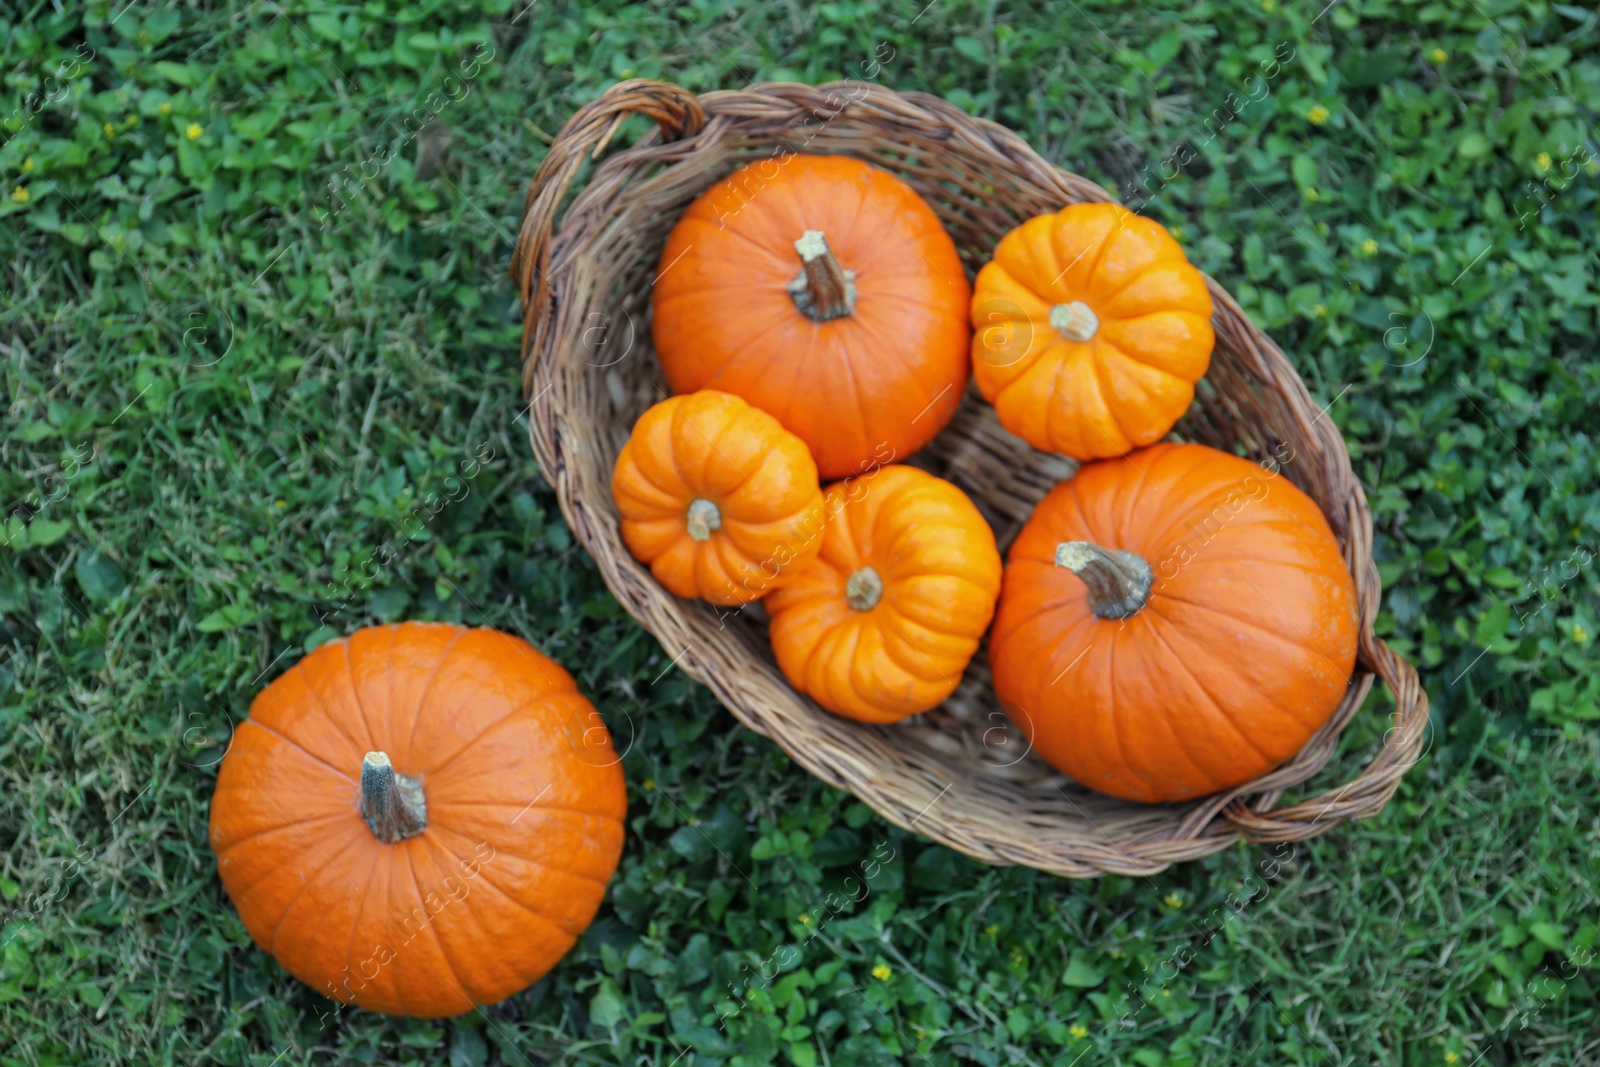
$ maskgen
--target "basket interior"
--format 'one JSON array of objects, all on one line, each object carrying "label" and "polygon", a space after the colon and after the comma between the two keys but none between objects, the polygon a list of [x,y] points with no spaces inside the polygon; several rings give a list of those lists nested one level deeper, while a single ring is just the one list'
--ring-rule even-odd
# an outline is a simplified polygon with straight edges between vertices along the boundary
[{"label": "basket interior", "polygon": [[[650,341],[650,293],[667,233],[690,201],[741,165],[784,150],[851,155],[907,179],[938,213],[973,276],[1004,233],[1026,219],[1083,199],[1108,199],[1087,181],[1064,189],[994,166],[993,158],[954,139],[934,148],[924,136],[888,137],[882,123],[854,122],[846,112],[800,139],[716,117],[694,137],[664,145],[653,137],[606,160],[570,206],[550,252],[549,280],[556,297],[556,323],[548,382],[565,469],[558,482],[569,519],[625,607],[653,631],[668,656],[711,689],[747,726],[774,739],[812,773],[859,796],[887,818],[987,862],[1022,863],[1078,877],[1111,870],[1142,874],[1223,848],[1238,836],[1215,816],[1235,796],[1277,793],[1310,777],[1327,762],[1339,732],[1359,706],[1373,679],[1361,666],[1342,706],[1297,759],[1243,789],[1180,805],[1143,805],[1091,793],[1033,755],[992,694],[986,647],[979,649],[955,694],[939,709],[887,726],[863,725],[831,715],[788,686],[772,656],[759,603],[738,611],[672,598],[622,545],[609,489],[610,470],[634,422],[647,407],[669,395]],[[1328,480],[1312,476],[1316,464],[1348,461],[1325,454],[1293,397],[1262,381],[1227,330],[1220,328],[1212,366],[1191,411],[1173,435],[1267,462],[1293,448],[1283,473],[1319,501],[1349,561],[1350,501],[1320,499]],[[960,486],[990,521],[1003,552],[1040,497],[1074,470],[1073,461],[1036,451],[1002,428],[972,385],[950,426],[911,462]]]}]

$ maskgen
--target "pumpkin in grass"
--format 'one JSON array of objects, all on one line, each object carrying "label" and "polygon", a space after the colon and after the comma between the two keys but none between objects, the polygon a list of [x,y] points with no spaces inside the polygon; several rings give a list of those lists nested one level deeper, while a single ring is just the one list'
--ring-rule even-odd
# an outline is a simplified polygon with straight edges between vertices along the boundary
[{"label": "pumpkin in grass", "polygon": [[1186,800],[1248,783],[1298,753],[1344,699],[1354,666],[1359,632],[1355,588],[1328,523],[1315,503],[1289,481],[1245,460],[1196,444],[1161,444],[1125,457],[1087,465],[1046,495],[1011,546],[989,651],[996,695],[1042,757],[1086,787],[1143,803]]},{"label": "pumpkin in grass", "polygon": [[621,853],[626,800],[622,774],[605,727],[565,670],[518,638],[491,630],[436,624],[407,623],[365,629],[317,648],[258,695],[222,761],[210,816],[210,836],[222,881],[252,938],[290,973],[325,996],[378,1012],[423,1017],[453,1016],[517,993],[551,969],[592,921]]},{"label": "pumpkin in grass", "polygon": [[829,487],[824,506],[829,515],[819,556],[790,583],[767,597],[771,641],[778,663],[791,683],[831,712],[864,722],[889,723],[937,706],[954,691],[991,618],[1000,583],[1001,561],[991,528],[963,492],[951,484],[915,468],[895,464]]},{"label": "pumpkin in grass", "polygon": [[633,557],[649,565],[655,578],[675,596],[699,597],[719,605],[739,605],[757,599],[786,581],[818,552],[824,516],[816,466],[802,441],[769,415],[731,394],[707,390],[658,402],[639,418],[614,467],[611,489],[621,517],[621,534]]},{"label": "pumpkin in grass", "polygon": [[931,440],[953,415],[968,379],[970,287],[953,243],[928,205],[905,182],[860,160],[788,154],[744,166],[691,204],[669,235],[653,290],[653,337],[667,381],[678,394],[709,388],[734,393],[773,415],[808,445],[823,478],[842,478],[911,454]]},{"label": "pumpkin in grass", "polygon": [[1162,226],[1113,204],[1091,203],[1031,219],[1007,234],[979,273],[972,300],[974,377],[984,397],[994,405],[1000,424],[1036,448],[1086,460],[1121,455],[1162,438],[1192,404],[1195,383],[1205,374],[1214,344],[1213,305],[1204,276],[1188,262],[1180,246]]}]

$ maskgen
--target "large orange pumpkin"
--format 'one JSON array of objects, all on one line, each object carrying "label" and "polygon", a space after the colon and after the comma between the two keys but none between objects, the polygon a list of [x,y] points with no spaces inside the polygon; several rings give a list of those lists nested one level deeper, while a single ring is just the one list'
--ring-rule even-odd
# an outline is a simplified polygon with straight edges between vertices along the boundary
[{"label": "large orange pumpkin", "polygon": [[1078,204],[1025,222],[1002,238],[991,262],[980,270],[972,299],[974,376],[981,392],[994,406],[1001,425],[1037,448],[1083,459],[1117,456],[1160,439],[1190,407],[1196,382],[1206,373],[1214,343],[1213,304],[1203,275],[1189,264],[1180,246],[1161,225],[1113,204]]},{"label": "large orange pumpkin", "polygon": [[773,415],[807,444],[824,478],[846,477],[911,454],[931,440],[953,416],[968,378],[969,284],[953,243],[928,205],[908,185],[884,171],[850,158],[788,154],[745,166],[690,205],[668,237],[653,291],[655,345],[668,383],[678,393],[710,388],[734,393]]},{"label": "large orange pumpkin", "polygon": [[744,604],[783,584],[819,551],[824,520],[817,470],[803,442],[769,415],[729,393],[707,390],[658,402],[639,418],[613,469],[612,492],[621,516],[620,532],[632,555],[650,566],[658,582],[679,597],[701,597],[718,605]]},{"label": "large orange pumpkin", "polygon": [[1108,794],[1144,802],[1185,800],[1250,782],[1297,753],[1343,700],[1354,665],[1358,636],[1355,588],[1327,522],[1315,503],[1283,478],[1242,459],[1197,444],[1163,444],[1117,459],[1088,465],[1045,497],[1011,546],[989,648],[997,696],[1041,756],[1082,784]]},{"label": "large orange pumpkin", "polygon": [[366,629],[316,649],[258,695],[221,765],[210,817],[210,837],[223,883],[252,938],[288,971],[323,995],[378,1012],[425,1017],[451,1016],[501,1000],[540,978],[560,960],[594,917],[621,852],[626,801],[622,775],[606,729],[565,670],[518,638],[491,630],[407,623]]},{"label": "large orange pumpkin", "polygon": [[865,722],[892,722],[937,706],[954,691],[993,614],[1002,565],[991,528],[964,493],[951,484],[915,468],[896,465],[829,487],[825,499],[829,517],[819,556],[790,583],[767,597],[771,641],[778,663],[792,684],[832,712]]}]

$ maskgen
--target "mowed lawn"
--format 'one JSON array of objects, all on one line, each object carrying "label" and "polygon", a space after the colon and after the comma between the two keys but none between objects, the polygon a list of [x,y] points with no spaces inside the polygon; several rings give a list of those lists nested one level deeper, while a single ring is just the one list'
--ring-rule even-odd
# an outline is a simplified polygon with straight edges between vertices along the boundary
[{"label": "mowed lawn", "polygon": [[[663,1064],[1301,1065],[1590,1064],[1600,1061],[1595,878],[1599,872],[1600,361],[1595,358],[1600,175],[1600,19],[1590,5],[1502,0],[1079,0],[1075,2],[577,3],[561,0],[20,2],[0,8],[0,378],[0,1064]],[[531,456],[519,390],[520,313],[507,273],[526,182],[567,116],[617,79],[656,76],[702,91],[776,79],[818,82],[869,71],[891,88],[929,90],[1018,131],[1047,157],[1144,205],[1281,345],[1347,441],[1373,509],[1385,597],[1377,632],[1420,667],[1434,711],[1426,754],[1383,815],[1289,847],[1241,846],[1157,876],[1076,882],[978,864],[889,825],[740,726],[619,608],[570,534]],[[336,1010],[253,947],[217,878],[205,826],[218,758],[254,694],[311,647],[366,624],[405,617],[494,626],[523,635],[572,670],[625,747],[631,821],[622,864],[598,920],[558,970],[522,995],[457,1021],[427,1022]],[[1350,778],[1381,741],[1391,703],[1375,694],[1315,789]],[[435,174],[419,177],[416,129],[435,122],[451,132]]]}]

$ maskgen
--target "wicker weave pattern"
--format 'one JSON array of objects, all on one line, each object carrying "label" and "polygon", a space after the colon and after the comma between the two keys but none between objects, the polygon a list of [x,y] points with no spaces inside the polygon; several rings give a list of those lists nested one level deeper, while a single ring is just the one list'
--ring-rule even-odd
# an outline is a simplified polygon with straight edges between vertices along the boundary
[{"label": "wicker weave pattern", "polygon": [[[696,96],[668,83],[636,80],[619,84],[577,112],[558,135],[529,188],[512,271],[526,309],[523,380],[534,450],[567,519],[617,597],[691,676],[706,684],[747,727],[776,741],[808,771],[862,799],[888,819],[986,863],[1026,865],[1071,877],[1149,873],[1218,851],[1241,838],[1270,842],[1303,839],[1382,809],[1421,750],[1428,705],[1415,671],[1371,633],[1381,593],[1371,554],[1371,516],[1334,421],[1320,414],[1284,355],[1213,281],[1217,344],[1208,376],[1175,435],[1266,461],[1283,456],[1283,473],[1324,508],[1354,578],[1362,620],[1357,673],[1343,704],[1297,758],[1245,787],[1183,805],[1146,806],[1092,794],[1033,757],[997,705],[981,650],[958,691],[938,710],[889,727],[866,726],[832,716],[790,688],[771,655],[759,606],[735,614],[671,597],[627,554],[608,487],[611,467],[635,418],[667,392],[649,344],[649,293],[667,233],[688,203],[741,164],[791,151],[849,154],[908,179],[938,212],[972,272],[981,266],[1000,237],[1019,222],[1069,203],[1109,199],[1099,186],[1046,163],[1013,133],[931,96],[845,83],[812,87],[781,83]],[[991,521],[1003,550],[1044,492],[1074,469],[1072,462],[1035,451],[1000,428],[991,408],[970,392],[951,425],[914,462],[962,486]],[[1292,807],[1275,808],[1282,792],[1322,770],[1376,677],[1391,689],[1397,706],[1381,747],[1356,779]],[[599,158],[624,118],[644,114],[659,124],[634,146],[606,157],[554,227],[561,204],[586,158]]]}]

